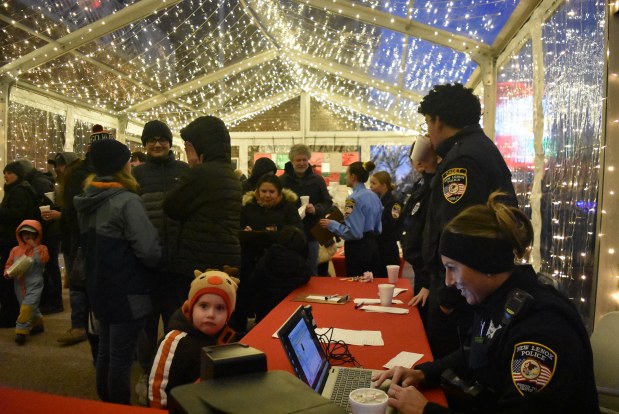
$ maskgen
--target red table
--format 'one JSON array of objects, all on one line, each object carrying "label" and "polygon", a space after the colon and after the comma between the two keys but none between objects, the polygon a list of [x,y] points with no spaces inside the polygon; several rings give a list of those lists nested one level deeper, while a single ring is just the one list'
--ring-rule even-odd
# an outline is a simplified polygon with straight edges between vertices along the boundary
[{"label": "red table", "polygon": [[[341,277],[347,276],[344,251],[344,247],[339,247],[335,255],[331,258],[334,268],[335,274]],[[405,260],[400,256],[400,264],[399,277],[402,277],[402,273],[405,265]],[[359,276],[357,275],[351,275],[354,276]]]},{"label": "red table", "polygon": [[[404,305],[395,305],[399,307],[407,307],[411,312],[406,315],[371,313],[354,309],[353,298],[377,298],[377,282],[366,283],[343,281],[339,278],[321,277],[313,277],[308,284],[294,291],[285,299],[240,341],[264,352],[267,356],[268,370],[283,370],[294,373],[279,340],[271,337],[296,309],[307,302],[301,302],[290,300],[301,295],[316,294],[322,295],[349,294],[352,300],[343,305],[311,303],[313,316],[318,326],[322,328],[331,327],[358,330],[381,330],[385,346],[349,346],[350,351],[364,368],[381,369],[383,364],[402,351],[414,352],[424,354],[420,362],[432,361],[433,359],[424,329],[416,307],[409,307],[405,304],[412,298],[411,287],[409,279],[399,279],[396,286],[409,289],[397,297],[403,301]],[[431,401],[446,405],[444,393],[439,389],[423,391],[426,398]]]},{"label": "red table", "polygon": [[4,414],[38,414],[42,413],[49,414],[159,414],[167,414],[168,410],[163,410],[143,407],[114,404],[91,400],[82,399],[31,391],[0,387],[0,411]]}]

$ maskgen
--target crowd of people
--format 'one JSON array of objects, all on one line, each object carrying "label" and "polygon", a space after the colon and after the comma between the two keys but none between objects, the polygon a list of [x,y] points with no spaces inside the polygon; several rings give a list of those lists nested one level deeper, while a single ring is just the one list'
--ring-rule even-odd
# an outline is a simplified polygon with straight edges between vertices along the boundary
[{"label": "crowd of people", "polygon": [[[62,252],[70,286],[71,326],[58,342],[68,345],[89,340],[95,365],[97,391],[101,400],[129,405],[131,397],[130,370],[136,356],[143,373],[137,388],[143,405],[166,407],[170,388],[197,380],[201,346],[237,341],[247,330],[250,316],[259,321],[294,289],[308,282],[310,276],[327,276],[329,271],[319,264],[319,250],[343,239],[347,275],[387,277],[387,265],[400,265],[400,252],[414,270],[414,295],[409,305],[419,307],[435,361],[410,369],[398,368],[386,371],[376,380],[392,379],[388,403],[404,413],[450,412],[426,401],[416,387],[440,385],[447,378],[462,378],[460,392],[447,393],[454,412],[594,412],[597,403],[588,338],[575,308],[558,292],[540,284],[531,266],[523,264],[533,240],[530,222],[518,208],[510,173],[498,149],[480,128],[481,104],[472,91],[458,84],[435,86],[418,106],[427,123],[427,135],[416,140],[409,157],[420,178],[404,201],[397,198],[390,173],[376,170],[373,161],[351,163],[344,178],[351,191],[344,204],[342,219],[332,219],[335,208],[324,179],[312,169],[310,148],[303,144],[292,145],[282,176],[270,158],[257,159],[248,178],[241,182],[232,165],[230,135],[224,123],[214,116],[199,117],[180,131],[188,163],[176,159],[171,149],[173,137],[169,126],[156,119],[145,124],[141,138],[146,156],[133,153],[98,124],[94,127],[84,160],[69,152],[58,153],[52,161],[57,176],[55,189],[22,160],[9,163],[4,169],[5,195],[0,207],[0,257],[6,278],[0,278],[0,326],[15,328],[15,343],[25,345],[27,337],[44,331],[42,314],[63,310],[57,255]],[[327,229],[334,237],[326,242],[316,238],[316,228]],[[159,339],[160,320],[165,336]]]}]

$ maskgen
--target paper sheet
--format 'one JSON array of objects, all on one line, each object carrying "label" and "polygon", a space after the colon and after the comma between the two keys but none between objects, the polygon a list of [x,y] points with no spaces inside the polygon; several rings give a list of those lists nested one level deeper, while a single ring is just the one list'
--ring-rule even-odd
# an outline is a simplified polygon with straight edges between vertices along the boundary
[{"label": "paper sheet", "polygon": [[369,312],[384,313],[401,314],[408,314],[410,309],[391,307],[380,306],[374,305],[367,305],[362,307],[359,309]]},{"label": "paper sheet", "polygon": [[422,358],[423,354],[414,353],[410,352],[402,351],[385,364],[382,366],[388,369],[390,369],[396,366],[402,366],[408,368],[412,368],[414,364]]},{"label": "paper sheet", "polygon": [[[334,328],[331,336],[331,340],[336,341],[342,341],[347,344],[354,345],[384,346],[384,343],[381,331],[353,330]],[[319,336],[325,333],[331,328],[317,328],[316,332]]]},{"label": "paper sheet", "polygon": [[307,206],[303,205],[298,208],[298,213],[299,215],[302,220],[305,218],[306,212],[306,207]]},{"label": "paper sheet", "polygon": [[396,288],[398,287],[394,288],[394,292],[393,296],[395,297],[404,292],[408,290],[409,289],[403,288]]},{"label": "paper sheet", "polygon": [[[362,304],[371,305],[378,304],[380,303],[380,299],[372,298],[355,298],[354,301],[355,304]],[[392,299],[392,304],[403,304],[403,301],[396,299]]]}]

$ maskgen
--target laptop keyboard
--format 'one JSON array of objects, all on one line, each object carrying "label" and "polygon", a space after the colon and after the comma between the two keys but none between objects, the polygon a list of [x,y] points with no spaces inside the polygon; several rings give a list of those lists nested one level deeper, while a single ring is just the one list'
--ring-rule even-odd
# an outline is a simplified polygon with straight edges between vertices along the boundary
[{"label": "laptop keyboard", "polygon": [[332,394],[330,398],[333,401],[349,412],[351,411],[348,398],[351,391],[360,388],[367,388],[371,386],[371,381],[372,371],[368,370],[359,370],[340,368],[336,380]]}]

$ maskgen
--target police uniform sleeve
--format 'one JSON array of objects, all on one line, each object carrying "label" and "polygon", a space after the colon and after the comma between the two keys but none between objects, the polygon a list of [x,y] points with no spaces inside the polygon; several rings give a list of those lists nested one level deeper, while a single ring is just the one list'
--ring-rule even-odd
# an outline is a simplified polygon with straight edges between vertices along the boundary
[{"label": "police uniform sleeve", "polygon": [[537,312],[526,320],[509,330],[501,348],[500,362],[495,368],[503,370],[497,378],[501,378],[496,385],[497,413],[549,413],[584,412],[576,407],[577,403],[587,408],[586,399],[596,392],[587,394],[587,389],[592,388],[592,369],[591,354],[583,340],[577,332],[576,324],[569,321],[554,309]]},{"label": "police uniform sleeve", "polygon": [[363,211],[357,204],[357,200],[349,196],[345,203],[345,218],[344,223],[340,223],[333,221],[329,222],[328,230],[345,240],[358,240],[363,237],[363,233],[365,221],[365,217]]},{"label": "police uniform sleeve", "polygon": [[395,200],[385,205],[381,218],[382,224],[382,234],[388,235],[392,235],[397,240],[399,240],[401,235],[402,229],[402,204]]}]

